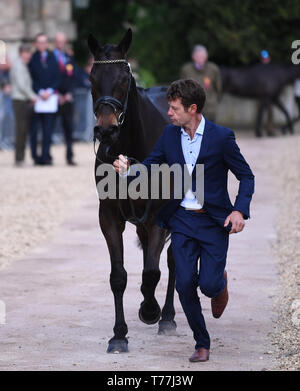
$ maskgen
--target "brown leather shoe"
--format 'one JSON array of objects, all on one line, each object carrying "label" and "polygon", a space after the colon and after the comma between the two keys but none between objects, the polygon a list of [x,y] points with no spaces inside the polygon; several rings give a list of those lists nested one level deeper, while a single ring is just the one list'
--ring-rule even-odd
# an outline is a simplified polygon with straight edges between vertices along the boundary
[{"label": "brown leather shoe", "polygon": [[209,360],[209,349],[207,349],[202,347],[197,349],[196,349],[192,356],[189,359],[190,362],[204,362]]},{"label": "brown leather shoe", "polygon": [[211,307],[214,318],[220,318],[224,311],[228,302],[229,296],[227,286],[228,288],[227,273],[228,272],[224,271],[224,277],[226,281],[226,284],[224,290],[217,296],[211,299]]}]

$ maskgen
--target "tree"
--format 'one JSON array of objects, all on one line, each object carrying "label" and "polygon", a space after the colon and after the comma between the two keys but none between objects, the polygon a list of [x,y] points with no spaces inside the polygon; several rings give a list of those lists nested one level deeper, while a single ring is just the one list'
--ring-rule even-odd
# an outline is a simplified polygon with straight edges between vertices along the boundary
[{"label": "tree", "polygon": [[179,77],[180,69],[183,63],[190,60],[190,55],[193,45],[199,43],[204,44],[208,49],[210,59],[221,65],[248,65],[259,61],[260,50],[265,49],[269,51],[272,61],[290,63],[292,41],[300,38],[298,31],[300,23],[300,4],[298,0],[269,0],[265,2],[258,2],[254,0],[230,0],[226,2],[216,0],[212,1],[204,0],[165,0],[160,2],[148,0],[136,0],[104,2],[92,0],[90,8],[87,12],[85,18],[76,18],[79,30],[79,38],[83,39],[91,31],[95,32],[103,43],[108,42],[118,42],[127,27],[131,25],[134,31],[131,53],[138,61],[141,67],[153,74],[159,83],[167,83]]}]

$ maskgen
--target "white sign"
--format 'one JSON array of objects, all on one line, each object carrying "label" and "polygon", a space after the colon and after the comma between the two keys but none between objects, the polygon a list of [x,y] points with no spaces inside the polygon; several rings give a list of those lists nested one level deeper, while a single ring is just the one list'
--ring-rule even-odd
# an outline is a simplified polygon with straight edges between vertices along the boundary
[{"label": "white sign", "polygon": [[46,100],[42,100],[44,99],[38,98],[38,99],[34,106],[34,111],[37,113],[56,113],[58,109],[58,98],[57,94],[53,94]]}]

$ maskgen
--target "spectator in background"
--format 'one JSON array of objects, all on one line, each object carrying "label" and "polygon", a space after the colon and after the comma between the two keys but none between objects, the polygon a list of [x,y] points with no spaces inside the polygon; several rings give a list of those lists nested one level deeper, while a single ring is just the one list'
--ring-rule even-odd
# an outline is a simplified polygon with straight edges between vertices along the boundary
[{"label": "spectator in background", "polygon": [[14,122],[14,117],[11,98],[11,86],[9,78],[9,75],[11,67],[11,63],[7,56],[5,59],[5,63],[0,64],[0,148],[7,148],[14,145],[14,138],[12,130]]},{"label": "spectator in background", "polygon": [[[266,108],[267,114],[267,124],[266,129],[268,137],[269,136],[275,136],[275,133],[273,127],[273,117],[274,119],[273,112],[273,107],[271,103],[268,103]],[[264,65],[262,66],[265,66],[271,62],[271,58],[267,50],[261,50],[260,55],[260,63]],[[258,105],[259,107],[259,103],[258,101]]]},{"label": "spectator in background", "polygon": [[[29,63],[29,68],[33,82],[33,89],[40,99],[47,100],[53,94],[55,94],[60,84],[61,75],[59,67],[54,54],[48,50],[48,37],[43,33],[39,33],[35,39],[35,45],[36,49]],[[46,165],[52,165],[52,158],[50,154],[51,138],[55,122],[56,113],[48,111],[50,112],[36,113],[38,112],[33,113],[30,134],[31,153],[35,164]],[[37,137],[39,125],[40,123],[42,127],[42,152],[40,156],[37,153]]]},{"label": "spectator in background", "polygon": [[37,96],[32,87],[32,80],[27,65],[31,58],[31,48],[29,44],[22,44],[19,49],[19,56],[15,61],[11,69],[10,77],[12,89],[11,95],[13,102],[13,106],[15,118],[15,162],[16,166],[20,166],[24,164],[24,159],[27,136],[30,122],[30,103],[35,103],[37,100]]},{"label": "spectator in background", "polygon": [[94,60],[94,56],[89,56],[85,65],[83,69],[77,65],[75,67],[75,77],[76,99],[76,109],[74,118],[75,122],[75,132],[81,135],[81,139],[85,141],[89,142],[93,140],[94,133],[93,131],[95,124],[93,109],[93,103],[91,93],[91,83],[89,79]]},{"label": "spectator in background", "polygon": [[203,111],[204,116],[210,120],[215,121],[218,102],[220,100],[221,96],[222,83],[220,71],[218,67],[215,63],[208,61],[208,53],[206,48],[202,45],[195,45],[192,52],[192,58],[193,62],[189,62],[182,67],[181,74],[181,79],[193,79],[200,83],[200,85],[204,88],[206,95],[206,102]]},{"label": "spectator in background", "polygon": [[78,66],[75,67],[75,84],[76,88],[83,88],[89,90],[91,90],[91,85],[90,78],[89,80],[91,70],[93,66],[94,58],[93,56],[90,56],[87,61],[85,66],[82,68]]},{"label": "spectator in background", "polygon": [[11,63],[10,63],[7,58],[5,64],[0,64],[0,88],[4,90],[8,85],[8,90],[4,92],[6,92],[10,93],[9,75],[9,71],[11,67]]},{"label": "spectator in background", "polygon": [[261,50],[260,55],[260,62],[264,64],[269,64],[271,62],[271,58],[267,50]]},{"label": "spectator in background", "polygon": [[75,82],[75,66],[73,57],[66,51],[67,40],[66,36],[63,32],[58,32],[55,37],[54,45],[55,44],[54,54],[58,62],[61,76],[61,80],[58,87],[59,97],[59,110],[58,114],[61,116],[65,139],[66,147],[66,160],[68,165],[76,165],[73,159],[72,137],[73,127],[74,92]]}]

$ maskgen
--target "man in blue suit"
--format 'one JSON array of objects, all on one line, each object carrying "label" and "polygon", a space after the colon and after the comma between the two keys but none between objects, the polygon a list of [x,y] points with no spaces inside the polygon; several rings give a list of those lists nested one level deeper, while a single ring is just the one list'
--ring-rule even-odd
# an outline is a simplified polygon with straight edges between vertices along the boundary
[{"label": "man in blue suit", "polygon": [[[172,199],[164,204],[157,215],[157,224],[171,230],[172,247],[176,269],[176,286],[182,306],[196,341],[195,351],[190,358],[191,362],[205,361],[209,359],[210,340],[197,291],[198,286],[204,295],[211,298],[212,315],[217,319],[221,316],[228,302],[227,275],[225,269],[229,238],[229,234],[241,232],[245,225],[244,220],[250,217],[249,207],[254,189],[254,175],[241,153],[236,143],[233,131],[209,121],[201,114],[205,101],[205,92],[198,82],[191,79],[174,81],[168,89],[167,96],[169,107],[168,114],[173,124],[165,127],[162,135],[156,144],[153,151],[142,163],[150,170],[152,164],[166,163],[170,166],[178,162],[182,167],[186,164],[192,179],[192,189],[184,193],[183,199]],[[204,164],[204,203],[196,198],[194,192],[196,181],[195,164]],[[232,171],[240,183],[238,192],[234,205],[231,204],[227,188],[228,170]],[[113,165],[118,173],[128,170],[129,164],[124,156],[120,155]]]},{"label": "man in blue suit", "polygon": [[72,138],[73,128],[74,95],[75,80],[74,69],[75,64],[73,56],[66,50],[67,40],[66,35],[62,32],[58,32],[55,37],[55,47],[53,51],[59,65],[61,76],[61,82],[59,86],[59,109],[58,114],[60,115],[65,138],[66,148],[66,160],[68,165],[75,166],[76,164],[73,159],[73,142]]},{"label": "man in blue suit", "polygon": [[[59,66],[53,53],[48,50],[48,37],[43,33],[39,33],[35,39],[35,46],[37,50],[33,54],[29,66],[30,71],[33,83],[33,89],[37,95],[38,94],[41,99],[46,100],[53,94],[56,93],[59,85],[61,76]],[[49,112],[37,113],[33,113],[30,132],[30,139],[31,153],[35,164],[48,165],[52,165],[52,158],[50,154],[51,139],[54,126],[56,113],[51,111]],[[40,124],[42,128],[42,148],[41,155],[38,155],[37,150],[37,137],[39,126]]]}]

